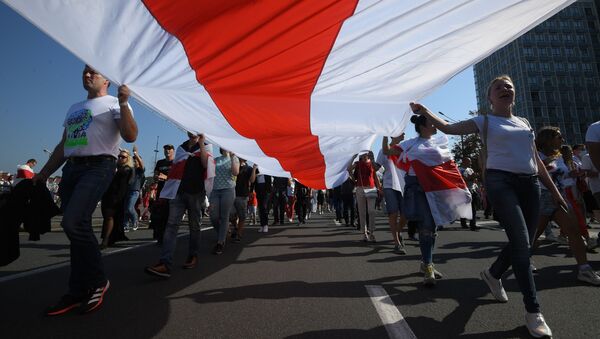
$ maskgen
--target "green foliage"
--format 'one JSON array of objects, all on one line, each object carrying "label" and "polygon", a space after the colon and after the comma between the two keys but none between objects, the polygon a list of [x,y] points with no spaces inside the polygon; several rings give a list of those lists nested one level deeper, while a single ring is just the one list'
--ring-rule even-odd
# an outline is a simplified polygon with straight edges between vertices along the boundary
[{"label": "green foliage", "polygon": [[[478,173],[480,169],[479,162],[479,155],[481,148],[481,140],[479,134],[475,133],[475,134],[453,137],[455,143],[451,150],[452,153],[457,163],[461,164],[464,157],[467,157],[471,159],[471,167],[474,171]],[[470,111],[469,114],[471,116],[476,116],[478,113],[475,111]]]}]

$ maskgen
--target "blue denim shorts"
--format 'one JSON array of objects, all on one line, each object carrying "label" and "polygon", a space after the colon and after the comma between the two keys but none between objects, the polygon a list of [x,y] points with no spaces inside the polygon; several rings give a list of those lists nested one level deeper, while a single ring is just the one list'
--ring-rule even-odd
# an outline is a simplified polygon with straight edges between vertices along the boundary
[{"label": "blue denim shorts", "polygon": [[390,188],[384,188],[383,191],[385,200],[386,214],[402,213],[403,196],[401,192]]},{"label": "blue denim shorts", "polygon": [[416,177],[407,175],[405,178],[405,189],[402,210],[408,221],[419,221],[418,225],[419,229],[430,230],[435,232],[436,226],[425,194]]},{"label": "blue denim shorts", "polygon": [[557,207],[554,201],[550,192],[546,189],[541,189],[540,202],[540,214],[541,216],[545,216],[552,217],[556,211]]}]

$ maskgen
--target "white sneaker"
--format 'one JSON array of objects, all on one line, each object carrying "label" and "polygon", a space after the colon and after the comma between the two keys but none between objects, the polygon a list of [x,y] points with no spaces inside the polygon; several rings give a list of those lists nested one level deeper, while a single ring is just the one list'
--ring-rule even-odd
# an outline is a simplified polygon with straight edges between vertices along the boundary
[{"label": "white sneaker", "polygon": [[268,225],[266,225],[263,227],[263,231],[262,232],[264,233],[268,233]]},{"label": "white sneaker", "polygon": [[424,265],[424,277],[423,284],[427,286],[434,286],[436,283],[436,279],[435,277],[433,264],[426,264],[428,265]]},{"label": "white sneaker", "polygon": [[501,279],[496,279],[490,274],[489,269],[486,269],[480,272],[481,277],[488,286],[492,294],[497,301],[505,303],[508,302],[508,298],[506,292],[503,287]]},{"label": "white sneaker", "polygon": [[593,250],[596,246],[597,248],[597,239],[590,237],[587,241],[587,249],[589,250]]},{"label": "white sneaker", "polygon": [[592,269],[582,270],[580,269],[577,276],[577,279],[584,282],[591,284],[591,285],[600,286],[600,277],[596,271],[595,273]]},{"label": "white sneaker", "polygon": [[259,226],[258,228],[258,232],[261,233],[263,232],[263,226]]},{"label": "white sneaker", "polygon": [[557,236],[553,233],[551,233],[547,235],[546,234],[545,238],[547,241],[556,242],[557,242],[558,237],[557,239]]},{"label": "white sneaker", "polygon": [[547,337],[551,337],[552,333],[550,329],[546,323],[544,318],[541,313],[526,313],[525,318],[526,322],[526,326],[529,332],[532,336],[536,338]]},{"label": "white sneaker", "polygon": [[[434,264],[432,262],[431,265],[433,269],[434,275],[436,279],[442,279],[443,277],[443,275],[436,269]],[[422,261],[420,264],[420,271],[421,273],[425,273],[427,264],[426,266]]]}]

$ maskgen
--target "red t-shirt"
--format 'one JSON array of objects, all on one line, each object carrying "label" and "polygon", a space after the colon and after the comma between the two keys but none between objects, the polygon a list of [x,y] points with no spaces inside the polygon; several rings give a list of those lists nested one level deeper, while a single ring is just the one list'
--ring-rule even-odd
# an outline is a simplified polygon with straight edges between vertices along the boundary
[{"label": "red t-shirt", "polygon": [[376,187],[375,186],[374,175],[375,175],[373,166],[371,162],[363,162],[359,161],[355,169],[354,173],[354,177],[356,180],[356,186],[372,188]]},{"label": "red t-shirt", "polygon": [[257,206],[257,200],[256,193],[252,191],[252,192],[249,193],[248,206]]}]

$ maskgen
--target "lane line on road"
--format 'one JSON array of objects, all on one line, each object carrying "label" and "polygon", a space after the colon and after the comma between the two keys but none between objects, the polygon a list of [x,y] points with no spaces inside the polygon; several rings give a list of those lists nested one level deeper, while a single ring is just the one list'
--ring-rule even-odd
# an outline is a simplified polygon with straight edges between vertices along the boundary
[{"label": "lane line on road", "polygon": [[[67,262],[63,262],[43,267],[22,272],[10,275],[4,277],[0,277],[0,284],[9,281],[45,272],[60,268],[65,267],[70,265],[70,261],[65,261]],[[114,254],[120,253],[131,250],[156,244],[156,241],[150,241],[145,243],[136,245],[129,247],[122,248],[109,252],[103,253],[102,256],[105,257]],[[180,237],[190,234],[187,232],[183,232],[176,237]],[[205,227],[200,229],[203,231],[210,229],[213,229],[213,227]]]},{"label": "lane line on road", "polygon": [[414,339],[418,338],[410,328],[408,324],[383,287],[375,285],[365,285],[366,288],[371,300],[377,311],[383,323],[388,334],[391,339]]}]

